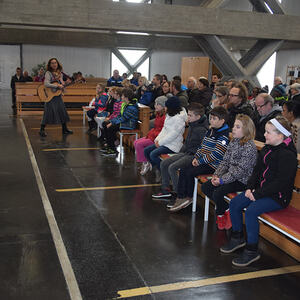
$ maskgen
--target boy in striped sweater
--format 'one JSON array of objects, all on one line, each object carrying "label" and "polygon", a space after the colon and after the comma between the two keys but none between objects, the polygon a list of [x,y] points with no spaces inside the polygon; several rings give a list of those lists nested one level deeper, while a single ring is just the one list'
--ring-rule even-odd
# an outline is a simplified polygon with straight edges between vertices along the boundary
[{"label": "boy in striped sweater", "polygon": [[196,153],[190,166],[180,169],[177,198],[174,205],[168,208],[169,211],[174,212],[178,211],[190,205],[192,201],[194,186],[194,177],[203,174],[213,174],[221,161],[226,151],[229,140],[229,126],[225,123],[228,115],[226,109],[220,106],[219,106],[212,109],[209,116],[210,129],[208,131]]}]

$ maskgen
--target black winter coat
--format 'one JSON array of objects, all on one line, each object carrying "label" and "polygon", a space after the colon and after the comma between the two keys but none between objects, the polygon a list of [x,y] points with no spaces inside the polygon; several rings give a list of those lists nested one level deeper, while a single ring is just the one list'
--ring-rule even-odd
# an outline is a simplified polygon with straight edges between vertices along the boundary
[{"label": "black winter coat", "polygon": [[259,201],[260,198],[269,197],[276,201],[284,208],[288,206],[292,197],[292,195],[297,168],[297,152],[292,140],[289,138],[277,146],[265,145],[260,152],[253,172],[247,183],[247,189],[254,190],[253,194],[255,199]]}]

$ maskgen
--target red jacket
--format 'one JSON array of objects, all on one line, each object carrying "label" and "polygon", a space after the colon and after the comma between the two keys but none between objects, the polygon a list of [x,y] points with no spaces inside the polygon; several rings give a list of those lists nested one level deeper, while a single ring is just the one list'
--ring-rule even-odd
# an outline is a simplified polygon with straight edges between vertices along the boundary
[{"label": "red jacket", "polygon": [[165,118],[165,114],[162,115],[162,116],[157,113],[156,116],[154,123],[154,128],[149,131],[146,137],[154,142],[155,139],[162,129],[164,125]]}]

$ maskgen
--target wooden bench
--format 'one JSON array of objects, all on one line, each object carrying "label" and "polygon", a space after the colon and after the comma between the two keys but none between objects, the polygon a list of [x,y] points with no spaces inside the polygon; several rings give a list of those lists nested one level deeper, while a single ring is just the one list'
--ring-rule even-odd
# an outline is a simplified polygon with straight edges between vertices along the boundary
[{"label": "wooden bench", "polygon": [[[263,214],[259,216],[260,226],[260,235],[277,246],[284,251],[299,261],[300,261],[300,195],[299,191],[300,187],[300,169],[298,169],[294,183],[295,190],[293,192],[292,200],[287,208],[277,211]],[[193,197],[193,206],[192,211],[196,212],[196,205],[198,190],[198,183],[203,183],[210,179],[212,173],[207,175],[200,175],[195,178],[195,183]],[[208,221],[210,199],[205,195],[204,214],[204,221]],[[238,194],[236,193],[232,193],[224,197],[228,202]],[[258,151],[265,145],[261,142],[255,141]],[[300,166],[300,156],[298,153],[298,166]]]},{"label": "wooden bench", "polygon": [[[42,83],[34,82],[28,82],[24,83],[16,83],[16,95],[17,115],[39,115],[43,114],[43,104],[40,99],[37,93],[37,88]],[[66,88],[63,95],[63,101],[66,103],[73,103],[78,104],[78,107],[69,107],[66,105],[68,112],[71,112],[73,114],[82,114],[82,105],[87,105],[95,95],[96,83],[77,83]],[[32,104],[31,108],[28,104]]]}]

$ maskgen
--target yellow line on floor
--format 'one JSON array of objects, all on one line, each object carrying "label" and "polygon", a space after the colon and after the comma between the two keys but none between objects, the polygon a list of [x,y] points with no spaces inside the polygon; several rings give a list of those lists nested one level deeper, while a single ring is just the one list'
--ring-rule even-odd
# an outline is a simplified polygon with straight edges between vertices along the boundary
[{"label": "yellow line on floor", "polygon": [[137,188],[150,187],[155,186],[159,186],[162,184],[144,184],[142,185],[134,185],[116,186],[96,187],[79,188],[63,189],[56,189],[57,192],[73,192],[82,191],[99,190],[107,190],[120,189]]},{"label": "yellow line on floor", "polygon": [[[54,127],[50,126],[52,127],[46,127],[46,130],[52,130],[56,129],[55,130],[63,128],[61,126],[57,127],[56,126]],[[70,129],[79,128],[85,128],[85,126],[70,126]],[[41,127],[38,127],[34,128],[30,128],[33,130],[39,130],[40,128]]]},{"label": "yellow line on floor", "polygon": [[41,150],[45,152],[58,151],[76,151],[91,150],[98,150],[101,148],[97,147],[93,147],[95,148],[55,148],[43,149]]},{"label": "yellow line on floor", "polygon": [[253,279],[266,277],[286,274],[291,273],[300,272],[300,265],[294,265],[280,268],[264,270],[233,275],[223,276],[193,281],[189,281],[162,285],[149,287],[145,287],[133,289],[117,291],[119,296],[117,299],[134,297],[138,296],[142,296],[156,293],[169,292],[173,291],[212,285]]}]

